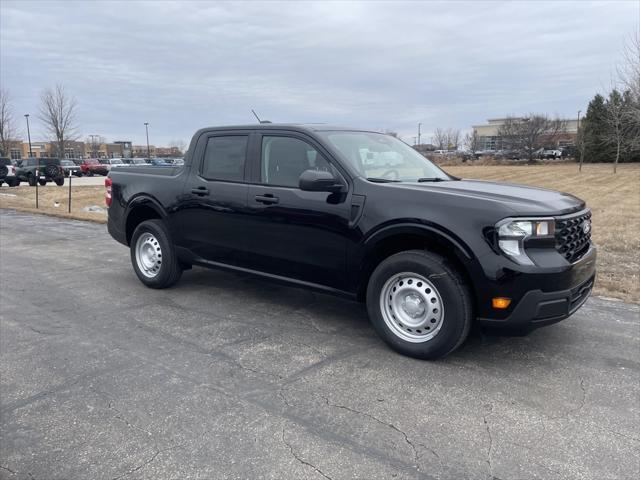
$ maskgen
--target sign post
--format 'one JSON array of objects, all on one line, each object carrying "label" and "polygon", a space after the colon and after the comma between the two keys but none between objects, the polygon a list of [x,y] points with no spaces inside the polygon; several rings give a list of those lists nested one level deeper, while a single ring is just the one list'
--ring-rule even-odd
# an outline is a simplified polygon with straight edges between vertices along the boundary
[{"label": "sign post", "polygon": [[68,199],[68,213],[71,213],[71,201],[72,201],[71,197],[72,177],[72,171],[73,170],[69,169],[69,180]]},{"label": "sign post", "polygon": [[[36,189],[35,191],[36,195],[36,209],[40,208],[39,207],[38,200],[38,193],[39,175],[40,175],[39,170],[39,165],[36,166],[35,175],[36,181],[35,185]],[[38,162],[39,164],[39,159]]]}]

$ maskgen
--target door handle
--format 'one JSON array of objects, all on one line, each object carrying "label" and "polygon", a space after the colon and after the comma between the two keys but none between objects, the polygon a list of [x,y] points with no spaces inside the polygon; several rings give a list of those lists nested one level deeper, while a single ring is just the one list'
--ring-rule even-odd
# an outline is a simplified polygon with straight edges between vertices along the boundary
[{"label": "door handle", "polygon": [[209,190],[205,187],[197,187],[199,188],[195,188],[191,189],[191,193],[196,195],[203,196],[209,195]]},{"label": "door handle", "polygon": [[260,203],[267,204],[276,204],[279,202],[279,198],[271,194],[266,194],[262,195],[257,195],[255,196],[255,200]]}]

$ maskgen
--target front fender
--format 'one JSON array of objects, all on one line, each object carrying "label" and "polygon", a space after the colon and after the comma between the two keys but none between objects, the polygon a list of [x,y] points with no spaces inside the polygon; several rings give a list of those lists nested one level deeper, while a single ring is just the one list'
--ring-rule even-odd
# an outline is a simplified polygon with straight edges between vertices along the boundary
[{"label": "front fender", "polygon": [[418,223],[406,221],[402,222],[383,225],[373,231],[364,239],[363,243],[364,251],[372,250],[380,242],[389,237],[399,235],[422,235],[426,237],[438,237],[455,247],[457,251],[469,260],[475,257],[473,252],[465,242],[452,232],[438,225],[427,223]]}]

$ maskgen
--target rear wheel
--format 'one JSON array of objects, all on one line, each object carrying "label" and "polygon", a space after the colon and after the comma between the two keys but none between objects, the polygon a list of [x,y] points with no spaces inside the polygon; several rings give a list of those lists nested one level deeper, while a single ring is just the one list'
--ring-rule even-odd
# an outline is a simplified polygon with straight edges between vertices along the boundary
[{"label": "rear wheel", "polygon": [[62,177],[54,180],[57,186],[63,186],[64,184],[64,177]]},{"label": "rear wheel", "polygon": [[45,179],[39,179],[38,182],[40,186],[45,186],[47,182],[47,180]]},{"label": "rear wheel", "polygon": [[370,279],[367,291],[367,307],[372,324],[382,339],[392,348],[402,354],[421,359],[434,359],[448,355],[462,344],[468,335],[472,320],[472,304],[470,291],[459,272],[444,257],[421,250],[412,250],[396,254],[384,260],[375,270]]},{"label": "rear wheel", "polygon": [[181,278],[182,270],[167,230],[164,224],[161,220],[154,219],[145,221],[138,225],[134,232],[130,243],[131,259],[134,270],[142,283],[151,288],[166,288],[176,283]]}]

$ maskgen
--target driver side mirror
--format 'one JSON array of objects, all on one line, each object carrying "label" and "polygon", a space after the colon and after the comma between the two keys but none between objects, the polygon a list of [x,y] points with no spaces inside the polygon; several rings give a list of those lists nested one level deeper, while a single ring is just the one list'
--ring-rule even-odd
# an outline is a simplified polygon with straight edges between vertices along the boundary
[{"label": "driver side mirror", "polygon": [[327,192],[335,193],[343,191],[344,185],[329,172],[313,170],[305,170],[299,178],[299,188],[304,191]]}]

